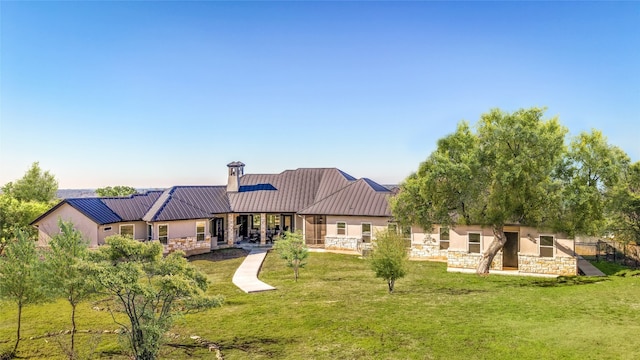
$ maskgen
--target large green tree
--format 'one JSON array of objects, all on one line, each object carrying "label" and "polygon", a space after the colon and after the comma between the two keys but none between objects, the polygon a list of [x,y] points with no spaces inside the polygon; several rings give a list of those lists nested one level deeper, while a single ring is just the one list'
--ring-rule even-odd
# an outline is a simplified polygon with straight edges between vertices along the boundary
[{"label": "large green tree", "polygon": [[640,162],[635,162],[629,168],[627,172],[622,174],[622,179],[613,190],[611,201],[609,204],[610,218],[609,229],[616,239],[623,243],[634,242],[640,246]]},{"label": "large green tree", "polygon": [[47,203],[56,199],[56,193],[58,189],[58,182],[55,177],[48,171],[42,171],[38,162],[34,162],[30,168],[21,179],[5,184],[2,188],[2,192],[20,201],[34,201]]},{"label": "large green tree", "polygon": [[578,233],[594,233],[602,229],[604,215],[602,211],[608,187],[617,182],[616,171],[623,168],[629,159],[619,149],[608,145],[602,134],[596,131],[580,134],[567,149],[565,142],[567,131],[556,118],[543,119],[544,108],[528,108],[510,113],[495,109],[481,115],[474,132],[467,122],[461,122],[454,133],[438,141],[437,148],[420,166],[417,172],[411,175],[402,183],[400,192],[391,202],[393,214],[401,223],[418,225],[430,230],[435,223],[453,227],[459,224],[471,224],[491,227],[495,238],[484,251],[477,269],[478,274],[487,274],[491,263],[506,242],[504,226],[510,224],[546,227],[567,232],[571,235]]},{"label": "large green tree", "polygon": [[76,309],[79,303],[88,299],[95,291],[95,281],[87,277],[83,267],[88,256],[88,243],[79,231],[75,229],[73,223],[59,220],[58,225],[61,232],[53,236],[45,253],[44,272],[47,280],[45,284],[50,293],[54,297],[64,297],[71,306],[71,313],[70,318],[71,322],[70,347],[68,352],[69,358],[73,359],[77,357],[75,350],[76,316]]},{"label": "large green tree", "polygon": [[38,162],[34,162],[31,167],[22,178],[6,184],[1,188],[0,199],[0,254],[2,254],[4,248],[13,237],[14,232],[19,230],[28,232],[31,237],[38,231],[30,226],[31,222],[53,205],[56,199],[56,194],[58,187],[58,183],[54,176],[47,171],[42,171]]},{"label": "large green tree", "polygon": [[135,188],[128,186],[116,186],[112,187],[108,186],[103,188],[99,188],[95,190],[96,194],[101,197],[111,197],[126,196],[131,195],[137,193],[137,191]]},{"label": "large green tree", "polygon": [[174,252],[163,258],[163,246],[157,242],[140,242],[124,236],[116,235],[105,239],[106,245],[91,253],[92,263],[87,267],[88,272],[107,294],[112,295],[113,300],[120,310],[125,313],[129,320],[128,324],[118,322],[125,332],[135,359],[156,359],[165,333],[169,330],[175,317],[187,311],[204,309],[219,306],[222,301],[222,297],[209,297],[205,294],[208,286],[207,277],[186,261],[182,252]]},{"label": "large green tree", "polygon": [[42,290],[38,254],[36,248],[35,241],[30,238],[26,232],[21,231],[17,231],[15,235],[15,240],[8,243],[4,256],[0,256],[0,299],[16,303],[17,309],[17,316],[16,339],[12,350],[9,353],[9,358],[13,357],[17,351],[21,335],[22,313],[24,306],[36,303],[46,298]]},{"label": "large green tree", "polygon": [[27,233],[30,237],[35,236],[37,230],[29,225],[34,220],[40,215],[50,208],[51,204],[37,201],[21,201],[14,198],[7,194],[0,194],[0,254],[1,256],[5,247],[14,237],[15,232],[19,230]]}]

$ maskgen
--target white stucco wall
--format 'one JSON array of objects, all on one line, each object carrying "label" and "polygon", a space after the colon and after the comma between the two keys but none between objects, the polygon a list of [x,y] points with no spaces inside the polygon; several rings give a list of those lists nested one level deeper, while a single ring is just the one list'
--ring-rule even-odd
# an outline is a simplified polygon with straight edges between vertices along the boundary
[{"label": "white stucco wall", "polygon": [[97,247],[99,243],[98,238],[98,224],[68,204],[65,203],[35,224],[38,229],[38,245],[42,246],[46,246],[52,237],[60,232],[58,225],[59,219],[72,222],[75,228],[82,233],[84,238],[89,241],[90,247]]}]

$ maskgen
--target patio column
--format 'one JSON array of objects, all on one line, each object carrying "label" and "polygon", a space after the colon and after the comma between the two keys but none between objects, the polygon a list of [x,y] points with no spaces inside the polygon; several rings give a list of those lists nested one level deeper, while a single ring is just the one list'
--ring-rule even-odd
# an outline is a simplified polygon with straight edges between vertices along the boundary
[{"label": "patio column", "polygon": [[262,245],[266,244],[266,215],[265,213],[261,213],[260,216],[260,244]]},{"label": "patio column", "polygon": [[227,218],[228,222],[227,231],[227,244],[232,246],[233,244],[234,246],[236,235],[235,237],[236,230],[235,226],[236,214],[230,213],[232,214],[228,214]]}]

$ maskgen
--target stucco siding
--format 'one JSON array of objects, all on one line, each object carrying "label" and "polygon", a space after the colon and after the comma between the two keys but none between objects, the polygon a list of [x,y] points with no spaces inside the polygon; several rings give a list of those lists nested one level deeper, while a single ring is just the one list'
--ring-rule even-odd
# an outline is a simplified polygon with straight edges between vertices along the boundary
[{"label": "stucco siding", "polygon": [[60,232],[58,225],[58,220],[61,219],[65,221],[69,221],[73,223],[75,228],[82,233],[84,238],[89,241],[90,247],[97,247],[99,243],[98,240],[98,224],[68,204],[63,204],[63,205],[35,224],[38,228],[38,245],[42,246],[46,246],[51,239],[51,237]]}]

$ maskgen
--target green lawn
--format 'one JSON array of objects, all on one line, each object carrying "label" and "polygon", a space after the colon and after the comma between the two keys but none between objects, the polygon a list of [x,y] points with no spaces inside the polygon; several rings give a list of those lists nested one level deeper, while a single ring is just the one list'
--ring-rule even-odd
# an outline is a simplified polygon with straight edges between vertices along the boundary
[{"label": "green lawn", "polygon": [[[292,271],[274,254],[268,255],[261,272],[261,279],[279,290],[246,295],[231,283],[231,277],[243,258],[218,261],[193,260],[212,280],[211,294],[224,294],[227,303],[221,308],[185,316],[176,323],[170,345],[163,347],[163,358],[176,359],[212,358],[212,353],[196,345],[190,336],[196,335],[220,345],[225,359],[571,359],[638,359],[637,335],[640,331],[640,277],[629,277],[544,279],[493,275],[488,277],[446,272],[446,263],[411,262],[409,276],[396,282],[396,294],[387,295],[385,281],[375,278],[363,260],[351,255],[311,253],[307,268],[301,270],[301,279],[295,284]],[[24,315],[24,339],[18,353],[25,359],[63,358],[57,338],[28,340],[32,337],[67,328],[68,305],[60,303],[28,308]],[[126,358],[114,334],[79,334],[84,356]],[[79,329],[112,330],[116,328],[107,312],[92,310],[93,304],[83,304],[78,320]],[[13,339],[15,310],[13,304],[3,303],[0,308],[0,351],[11,345],[3,340]]]}]

